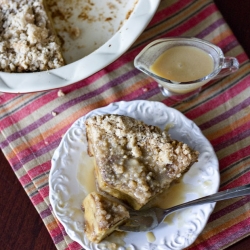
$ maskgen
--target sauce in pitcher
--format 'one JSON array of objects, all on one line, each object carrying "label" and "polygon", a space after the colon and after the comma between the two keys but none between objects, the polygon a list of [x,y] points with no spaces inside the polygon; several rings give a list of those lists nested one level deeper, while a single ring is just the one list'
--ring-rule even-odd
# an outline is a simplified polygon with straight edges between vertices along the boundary
[{"label": "sauce in pitcher", "polygon": [[204,77],[208,75],[213,72],[214,66],[213,58],[207,53],[201,49],[191,46],[185,45],[181,45],[183,46],[178,46],[172,47],[167,50],[159,57],[156,60],[151,66],[150,69],[154,74],[172,81],[179,82],[187,82],[196,80]]}]

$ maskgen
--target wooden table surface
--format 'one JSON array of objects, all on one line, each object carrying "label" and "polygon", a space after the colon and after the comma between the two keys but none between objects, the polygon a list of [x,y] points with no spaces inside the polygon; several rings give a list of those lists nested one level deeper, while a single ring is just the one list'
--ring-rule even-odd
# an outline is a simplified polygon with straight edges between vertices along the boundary
[{"label": "wooden table surface", "polygon": [[[0,219],[0,248],[6,250],[36,250],[45,249],[54,250],[56,248],[47,230],[42,221],[11,168],[1,151],[0,152]],[[250,58],[250,20],[249,16],[250,4],[250,0],[239,1],[237,0],[214,0],[225,19],[233,31],[238,40],[243,47]],[[250,236],[227,248],[227,250],[249,249],[250,241]]]}]

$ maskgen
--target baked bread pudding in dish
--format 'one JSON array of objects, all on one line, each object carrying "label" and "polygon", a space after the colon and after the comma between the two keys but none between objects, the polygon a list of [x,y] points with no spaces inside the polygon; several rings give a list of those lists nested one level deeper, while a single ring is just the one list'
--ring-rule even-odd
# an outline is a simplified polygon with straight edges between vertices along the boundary
[{"label": "baked bread pudding in dish", "polygon": [[61,52],[59,40],[57,38],[56,34],[53,29],[50,19],[46,11],[45,0],[0,0],[0,67],[0,71],[11,72],[31,72],[48,70],[60,67],[64,65],[64,60]]},{"label": "baked bread pudding in dish", "polygon": [[126,208],[122,205],[110,200],[103,196],[95,192],[89,193],[83,202],[82,207],[84,211],[85,227],[85,233],[89,240],[93,242],[98,243],[107,236],[111,234],[116,228],[128,218],[129,218],[129,214]]},{"label": "baked bread pudding in dish", "polygon": [[86,132],[88,143],[88,154],[95,157],[95,177],[99,189],[120,200],[136,210],[140,209],[145,205],[153,198],[164,191],[170,186],[171,182],[181,177],[183,173],[187,171],[193,163],[198,160],[198,152],[191,149],[187,144],[171,139],[167,131],[161,131],[157,126],[148,125],[141,121],[125,116],[108,114],[106,115],[94,116],[86,120]]}]

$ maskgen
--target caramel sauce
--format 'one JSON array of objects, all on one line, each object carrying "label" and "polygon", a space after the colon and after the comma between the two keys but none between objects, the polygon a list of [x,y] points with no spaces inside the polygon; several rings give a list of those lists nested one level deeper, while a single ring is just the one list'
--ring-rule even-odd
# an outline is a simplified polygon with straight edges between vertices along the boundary
[{"label": "caramel sauce", "polygon": [[207,53],[201,49],[194,47],[185,45],[183,46],[176,46],[172,47],[167,50],[160,56],[156,60],[151,66],[150,68],[152,72],[159,76],[172,81],[181,82],[187,82],[196,80],[204,77],[208,75],[213,72],[214,67],[214,63],[212,57]]},{"label": "caramel sauce", "polygon": [[[169,189],[168,189],[161,194],[155,198],[154,198],[150,204],[151,207],[159,207],[164,209],[168,208],[184,203],[186,199],[186,193],[195,193],[199,195],[199,188],[190,184],[184,183],[182,179],[180,182],[172,184]],[[175,213],[169,215],[165,218],[164,222],[168,224],[172,224],[173,222],[174,217]]]},{"label": "caramel sauce", "polygon": [[104,239],[102,243],[99,243],[105,247],[105,248],[102,249],[117,250],[118,250],[125,245],[124,237],[128,234],[126,232],[118,231],[114,231],[112,234],[105,239]]},{"label": "caramel sauce", "polygon": [[147,235],[147,241],[152,243],[153,242],[156,240],[155,235],[154,236],[153,232],[147,232],[146,237]]},{"label": "caramel sauce", "polygon": [[83,160],[79,166],[77,172],[77,179],[79,183],[83,186],[87,194],[97,190],[96,189],[94,173],[94,157],[90,157],[87,153],[88,152],[83,152],[82,154],[82,158]]}]

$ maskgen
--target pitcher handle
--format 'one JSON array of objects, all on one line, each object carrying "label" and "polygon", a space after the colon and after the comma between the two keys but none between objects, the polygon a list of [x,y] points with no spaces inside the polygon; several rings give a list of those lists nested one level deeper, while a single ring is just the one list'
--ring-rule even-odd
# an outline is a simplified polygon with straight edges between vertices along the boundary
[{"label": "pitcher handle", "polygon": [[239,63],[237,59],[233,57],[227,57],[223,58],[222,68],[221,70],[214,79],[219,78],[226,76],[235,72],[239,69]]}]

